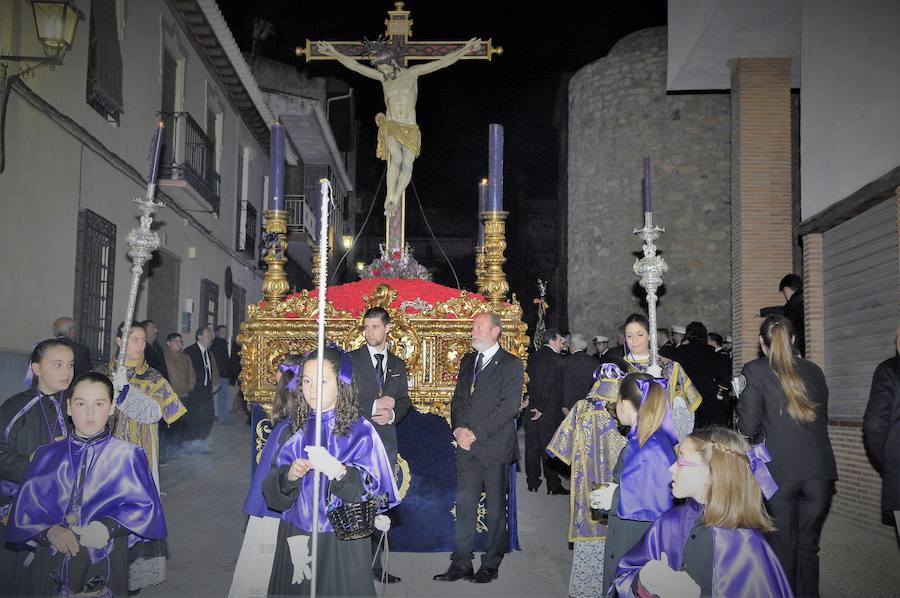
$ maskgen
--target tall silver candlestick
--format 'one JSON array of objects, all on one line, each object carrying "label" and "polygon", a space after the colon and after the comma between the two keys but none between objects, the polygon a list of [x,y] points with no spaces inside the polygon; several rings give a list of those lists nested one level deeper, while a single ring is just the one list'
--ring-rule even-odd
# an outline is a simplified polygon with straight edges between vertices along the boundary
[{"label": "tall silver candlestick", "polygon": [[[152,182],[148,185],[147,195],[143,198],[134,198],[141,212],[140,227],[132,229],[127,238],[129,248],[128,255],[133,260],[132,277],[125,317],[122,329],[122,346],[117,359],[117,370],[125,372],[125,358],[131,326],[133,319],[137,295],[144,266],[152,257],[153,252],[159,247],[160,241],[158,234],[150,229],[154,218],[151,216],[166,204],[154,202],[155,186]],[[116,392],[122,391],[117,387]]]},{"label": "tall silver candlestick", "polygon": [[656,313],[657,291],[663,280],[663,276],[667,271],[668,267],[664,259],[656,253],[657,249],[654,243],[666,230],[652,224],[652,212],[645,212],[644,216],[645,220],[643,228],[637,228],[633,231],[643,242],[644,257],[636,260],[633,270],[639,279],[639,283],[647,292],[648,315],[650,326],[650,367],[647,372],[656,377],[661,376],[661,369],[658,364],[657,319]]}]

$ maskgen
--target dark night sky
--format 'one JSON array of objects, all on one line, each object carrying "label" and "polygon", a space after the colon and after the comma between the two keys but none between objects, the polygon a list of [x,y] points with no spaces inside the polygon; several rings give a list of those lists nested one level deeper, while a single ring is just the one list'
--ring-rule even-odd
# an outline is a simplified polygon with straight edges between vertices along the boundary
[{"label": "dark night sky", "polygon": [[[413,180],[438,235],[475,234],[476,182],[487,173],[487,124],[497,121],[505,126],[505,208],[514,210],[515,180],[527,177],[556,198],[558,136],[553,124],[553,111],[562,76],[604,56],[621,37],[635,30],[665,24],[666,6],[665,0],[572,0],[567,2],[495,1],[466,2],[435,0],[412,0],[405,3],[414,22],[412,40],[465,40],[471,37],[491,38],[505,50],[503,55],[488,61],[464,61],[420,79],[417,113],[423,136],[423,152],[415,164]],[[262,2],[220,0],[221,8],[241,48],[249,52],[254,17],[263,17],[275,25],[276,35],[262,43],[261,55],[292,64],[314,76],[338,76],[352,85],[357,95],[357,117],[362,123],[362,134],[371,140],[374,135],[374,114],[384,109],[380,86],[331,62],[309,64],[293,56],[294,47],[309,39],[347,40],[372,39],[383,33],[387,9],[393,9],[393,2],[372,0],[330,0],[322,3],[305,0],[269,0]],[[358,179],[365,206],[381,175],[384,163],[362,155]],[[448,231],[441,211],[449,207],[472,214],[470,228]],[[414,231],[420,227],[412,218],[407,225]]]}]

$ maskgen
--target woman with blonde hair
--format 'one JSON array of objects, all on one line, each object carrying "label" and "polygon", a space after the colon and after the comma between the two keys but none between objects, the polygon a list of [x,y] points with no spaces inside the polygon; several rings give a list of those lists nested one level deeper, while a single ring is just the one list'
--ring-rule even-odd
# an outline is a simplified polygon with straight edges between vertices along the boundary
[{"label": "woman with blonde hair", "polygon": [[772,598],[787,598],[793,595],[782,567],[763,535],[774,527],[763,505],[763,489],[771,490],[770,481],[764,478],[766,466],[758,450],[752,449],[738,433],[726,429],[713,427],[694,432],[679,445],[677,461],[671,466],[672,494],[685,502],[668,510],[655,521],[636,545],[621,558],[614,587],[617,596],[657,596],[661,598],[725,597],[750,596]]},{"label": "woman with blonde hair", "polygon": [[837,473],[835,461],[827,430],[828,412],[828,390],[824,374],[818,366],[798,356],[794,349],[794,333],[791,322],[781,315],[766,317],[761,326],[759,340],[764,356],[745,364],[742,373],[746,380],[746,386],[737,403],[738,429],[753,443],[765,442],[771,457],[770,470],[780,489],[767,503],[777,529],[770,536],[770,542],[781,562],[797,596],[819,596],[819,541],[821,530],[830,507]]}]

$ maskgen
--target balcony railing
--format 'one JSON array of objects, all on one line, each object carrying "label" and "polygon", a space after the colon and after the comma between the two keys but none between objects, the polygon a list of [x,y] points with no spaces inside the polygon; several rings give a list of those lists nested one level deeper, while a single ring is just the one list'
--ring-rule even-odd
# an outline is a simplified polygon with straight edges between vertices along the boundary
[{"label": "balcony railing", "polygon": [[163,153],[160,166],[160,179],[186,182],[206,201],[214,212],[218,214],[220,206],[220,175],[216,170],[215,159],[216,145],[206,134],[197,122],[185,111],[175,113],[162,113],[161,117],[165,123],[165,133]]},{"label": "balcony railing", "polygon": [[317,235],[315,217],[303,195],[285,195],[285,206],[288,213],[288,223],[287,225],[289,233],[298,233],[302,235],[307,235],[312,241],[316,241]]}]

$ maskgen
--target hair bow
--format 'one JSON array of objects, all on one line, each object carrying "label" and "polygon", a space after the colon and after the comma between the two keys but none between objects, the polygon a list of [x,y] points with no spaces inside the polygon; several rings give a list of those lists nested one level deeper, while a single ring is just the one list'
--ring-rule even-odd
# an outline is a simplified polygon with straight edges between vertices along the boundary
[{"label": "hair bow", "polygon": [[329,342],[327,346],[330,348],[339,352],[341,356],[341,361],[340,370],[338,376],[339,380],[347,384],[352,384],[352,361],[349,353],[333,342]]},{"label": "hair bow", "polygon": [[668,378],[653,378],[652,380],[640,379],[635,380],[636,383],[641,392],[641,404],[645,401],[650,389],[652,383],[660,384],[665,391],[668,385]]},{"label": "hair bow", "polygon": [[[600,365],[598,369],[600,378],[605,379],[616,380],[624,378],[626,374],[615,363],[607,362]],[[595,379],[597,376],[595,373]]]},{"label": "hair bow", "polygon": [[764,443],[754,445],[745,453],[749,461],[751,472],[760,487],[765,498],[769,499],[775,494],[778,489],[778,485],[773,478],[766,464],[771,461],[771,457]]},{"label": "hair bow", "polygon": [[291,380],[285,385],[285,389],[292,391],[296,391],[300,378],[301,367],[300,364],[292,363],[283,363],[276,368],[283,373],[291,372],[292,376]]}]

